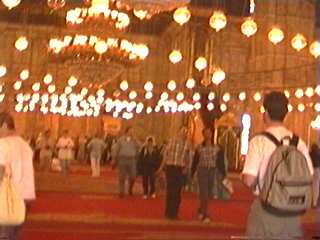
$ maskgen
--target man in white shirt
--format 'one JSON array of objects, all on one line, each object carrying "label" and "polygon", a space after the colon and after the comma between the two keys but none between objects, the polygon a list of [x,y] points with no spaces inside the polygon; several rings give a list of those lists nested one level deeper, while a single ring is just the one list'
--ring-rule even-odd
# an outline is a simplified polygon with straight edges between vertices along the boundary
[{"label": "man in white shirt", "polygon": [[[270,238],[274,237],[279,238],[286,238],[301,237],[302,235],[301,224],[299,216],[283,216],[271,214],[262,208],[261,202],[258,197],[259,193],[257,186],[263,187],[263,181],[271,154],[276,150],[276,145],[265,136],[261,135],[257,135],[250,141],[249,148],[242,174],[242,181],[248,186],[254,188],[254,193],[256,197],[251,206],[247,225],[246,236],[253,238]],[[270,133],[280,141],[287,136],[292,137],[293,133],[284,126],[283,122],[288,111],[287,107],[288,103],[288,100],[284,94],[280,92],[271,92],[265,96],[263,104],[265,111],[263,117],[266,127],[265,131]],[[305,156],[311,174],[313,174],[313,168],[306,144],[300,139],[296,148]]]},{"label": "man in white shirt", "polygon": [[[31,202],[35,200],[35,187],[34,180],[33,157],[33,152],[31,148],[28,144],[23,138],[16,134],[15,130],[15,126],[13,118],[9,114],[5,112],[1,112],[0,115],[0,185],[5,173],[5,167],[10,164],[12,177],[15,182],[20,190],[22,196],[25,201],[26,206],[27,210]],[[0,239],[8,239],[10,240],[18,238],[19,231],[21,226],[0,226]],[[0,211],[4,211],[1,208]]]},{"label": "man in white shirt", "polygon": [[62,174],[66,179],[67,173],[69,170],[70,165],[73,158],[73,151],[74,143],[72,139],[68,135],[68,130],[64,130],[62,133],[62,135],[58,140],[58,142],[56,146],[58,149],[58,157],[60,161],[62,172]]}]

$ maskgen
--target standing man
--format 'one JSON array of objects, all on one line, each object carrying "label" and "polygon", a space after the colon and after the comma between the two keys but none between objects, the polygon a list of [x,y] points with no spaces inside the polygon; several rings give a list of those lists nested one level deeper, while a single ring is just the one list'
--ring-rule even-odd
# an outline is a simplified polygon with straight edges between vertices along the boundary
[{"label": "standing man", "polygon": [[53,156],[54,146],[54,142],[51,138],[51,132],[50,130],[46,130],[43,137],[39,140],[37,148],[40,149],[40,153],[39,158],[40,156],[40,168],[43,172],[47,172],[49,171],[51,166],[50,165]]},{"label": "standing man", "polygon": [[[276,238],[280,239],[284,238],[289,239],[302,236],[301,223],[299,217],[301,216],[284,216],[280,214],[271,213],[262,207],[261,200],[258,198],[259,194],[258,185],[261,190],[263,185],[265,173],[271,156],[276,149],[276,145],[264,135],[261,134],[256,136],[250,141],[248,154],[247,154],[244,167],[242,174],[242,179],[245,184],[255,190],[254,192],[255,198],[251,206],[248,219],[246,234],[249,238],[262,238],[266,239],[271,238]],[[265,131],[273,135],[279,142],[286,137],[292,138],[293,133],[285,127],[283,122],[288,111],[288,100],[284,94],[280,92],[271,92],[265,96],[263,103],[265,111],[263,114],[263,119],[267,129]],[[305,156],[310,173],[313,174],[312,163],[305,143],[300,138],[296,148]]]},{"label": "standing man", "polygon": [[201,221],[206,223],[211,222],[207,212],[209,200],[211,196],[211,191],[212,193],[215,175],[216,161],[219,150],[219,146],[212,144],[212,130],[209,128],[205,128],[202,132],[204,140],[196,149],[192,164],[191,171],[191,177],[193,177],[197,170],[198,184],[199,182],[199,189],[200,207],[198,211],[198,216]]},{"label": "standing man", "polygon": [[100,162],[102,154],[104,151],[106,147],[106,145],[104,141],[99,138],[99,133],[97,133],[93,139],[88,143],[87,148],[90,155],[91,164],[92,172],[92,177],[99,177],[100,175]]},{"label": "standing man", "polygon": [[119,138],[113,149],[113,158],[112,165],[117,164],[119,177],[119,197],[122,198],[124,197],[125,180],[128,178],[128,194],[131,195],[133,194],[133,188],[135,180],[137,173],[136,167],[137,163],[137,159],[140,146],[139,142],[134,138],[133,131],[132,127],[127,127],[123,136]]},{"label": "standing man", "polygon": [[164,150],[162,163],[159,169],[159,172],[165,169],[166,175],[167,186],[166,187],[166,201],[165,218],[173,220],[178,219],[178,213],[181,200],[181,193],[183,185],[184,176],[187,174],[191,160],[192,150],[191,152],[191,147],[187,140],[187,128],[183,126],[180,130],[179,134],[174,138],[170,140]]},{"label": "standing man", "polygon": [[59,139],[56,147],[58,148],[58,157],[60,161],[62,172],[63,177],[67,178],[66,177],[73,157],[73,152],[72,150],[74,146],[73,140],[68,135],[68,130],[64,130],[62,133],[62,135]]},{"label": "standing man", "polygon": [[[15,132],[15,124],[12,116],[5,112],[1,112],[0,115],[0,185],[2,181],[5,173],[5,167],[10,163],[12,178],[16,183],[25,202],[26,206],[26,210],[28,210],[30,203],[35,200],[35,185],[34,180],[33,157],[33,152],[28,143]],[[0,226],[0,239],[4,239],[13,240],[18,239],[18,237],[21,226]],[[0,207],[0,211],[4,211],[1,209]]]}]

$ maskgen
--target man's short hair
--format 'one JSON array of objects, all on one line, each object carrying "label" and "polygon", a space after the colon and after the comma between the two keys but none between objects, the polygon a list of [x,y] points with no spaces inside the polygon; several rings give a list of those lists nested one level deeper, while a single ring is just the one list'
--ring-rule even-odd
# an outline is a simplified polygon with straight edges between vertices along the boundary
[{"label": "man's short hair", "polygon": [[0,112],[0,128],[5,122],[7,125],[8,129],[13,130],[15,129],[15,125],[13,117],[8,113],[6,112]]},{"label": "man's short hair", "polygon": [[284,93],[274,91],[267,94],[264,97],[263,106],[265,110],[269,115],[270,119],[273,121],[279,121],[283,122],[287,113],[288,113],[288,100]]}]

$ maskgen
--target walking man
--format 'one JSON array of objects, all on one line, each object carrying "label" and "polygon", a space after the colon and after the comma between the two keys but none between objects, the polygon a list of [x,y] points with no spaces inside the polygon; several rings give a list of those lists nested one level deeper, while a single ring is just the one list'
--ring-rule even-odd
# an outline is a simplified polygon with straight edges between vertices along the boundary
[{"label": "walking man", "polygon": [[211,196],[215,176],[215,172],[217,155],[219,151],[219,147],[213,144],[212,139],[212,130],[209,128],[205,128],[202,132],[204,140],[196,149],[192,164],[191,171],[191,176],[192,178],[197,170],[197,173],[199,188],[200,207],[198,210],[198,214],[199,220],[206,223],[211,221],[208,215],[208,208],[209,200]]},{"label": "walking man", "polygon": [[[259,194],[259,189],[262,189],[266,172],[270,158],[277,146],[268,138],[264,134],[259,134],[250,141],[248,154],[247,154],[244,167],[242,174],[242,179],[245,184],[255,190],[254,192],[255,198],[251,206],[247,226],[246,235],[251,238],[257,238],[264,239],[275,238],[282,239],[284,238],[289,239],[302,236],[301,223],[298,215],[285,216],[282,214],[272,213],[263,208],[261,200],[258,198]],[[265,111],[263,114],[263,119],[266,126],[265,132],[272,134],[279,142],[288,137],[292,138],[293,133],[284,126],[283,122],[288,111],[288,100],[284,94],[280,92],[271,92],[265,96],[263,103]],[[308,168],[312,176],[313,172],[312,163],[305,143],[300,138],[297,145],[297,148],[304,156],[307,161]]]},{"label": "walking man", "polygon": [[184,176],[187,174],[191,160],[192,154],[191,147],[187,140],[187,128],[183,126],[180,130],[179,134],[174,138],[170,140],[165,148],[163,155],[163,159],[160,167],[159,172],[164,169],[166,173],[166,179],[167,183],[166,190],[166,200],[165,217],[168,219],[174,220],[178,219],[178,214],[179,208],[181,201],[181,195],[183,184]]},{"label": "walking man", "polygon": [[104,141],[103,140],[99,138],[99,134],[97,133],[93,139],[88,143],[87,148],[90,155],[91,166],[92,170],[92,177],[99,177],[100,175],[100,162],[102,154],[104,151],[106,147],[106,145]]},{"label": "walking man", "polygon": [[124,197],[125,181],[128,177],[128,194],[131,195],[133,194],[133,188],[135,180],[137,173],[136,167],[137,163],[137,159],[140,146],[139,142],[134,138],[133,131],[132,127],[128,127],[125,131],[125,134],[121,137],[119,139],[116,143],[113,149],[113,158],[112,165],[116,164],[118,168],[119,180],[119,197],[122,198]]}]

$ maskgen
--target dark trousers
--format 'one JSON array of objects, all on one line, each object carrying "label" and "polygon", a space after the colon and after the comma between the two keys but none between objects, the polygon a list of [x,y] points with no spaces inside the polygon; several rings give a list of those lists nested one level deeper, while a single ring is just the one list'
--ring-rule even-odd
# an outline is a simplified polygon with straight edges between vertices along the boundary
[{"label": "dark trousers", "polygon": [[[148,195],[149,194],[151,195],[155,193],[155,175],[152,173],[148,173],[150,174],[144,174],[142,175],[142,179],[143,191],[144,195]],[[149,191],[150,189],[150,193]]]},{"label": "dark trousers", "polygon": [[178,215],[179,208],[181,200],[181,192],[183,184],[183,176],[184,176],[182,172],[183,168],[182,167],[172,166],[166,166],[166,178],[167,182],[166,191],[166,203],[165,216],[170,219],[176,219]]}]

